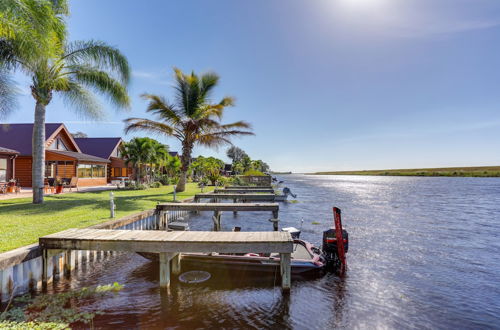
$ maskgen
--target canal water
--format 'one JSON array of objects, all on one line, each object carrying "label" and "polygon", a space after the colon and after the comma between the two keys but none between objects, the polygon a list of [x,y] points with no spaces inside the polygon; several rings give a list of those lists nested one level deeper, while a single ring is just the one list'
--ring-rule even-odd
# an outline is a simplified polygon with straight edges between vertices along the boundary
[{"label": "canal water", "polygon": [[[281,226],[302,226],[302,238],[320,245],[322,231],[333,225],[332,206],[342,208],[343,222],[350,235],[347,275],[341,279],[331,273],[322,277],[292,281],[291,295],[282,296],[278,278],[251,277],[213,271],[210,281],[197,285],[186,285],[174,280],[168,293],[159,290],[157,265],[135,254],[123,254],[77,271],[70,281],[60,280],[53,290],[62,291],[72,288],[117,282],[126,286],[121,292],[96,301],[85,308],[106,312],[94,320],[95,328],[159,329],[166,328],[227,328],[318,329],[348,328],[419,329],[467,329],[500,328],[500,178],[437,178],[284,175],[279,178],[297,195],[298,203],[282,204],[280,211]],[[236,217],[226,212],[223,216],[224,231],[240,225],[243,230],[272,230],[267,213],[241,213]],[[193,230],[210,230],[212,225],[208,212],[186,219]]]}]

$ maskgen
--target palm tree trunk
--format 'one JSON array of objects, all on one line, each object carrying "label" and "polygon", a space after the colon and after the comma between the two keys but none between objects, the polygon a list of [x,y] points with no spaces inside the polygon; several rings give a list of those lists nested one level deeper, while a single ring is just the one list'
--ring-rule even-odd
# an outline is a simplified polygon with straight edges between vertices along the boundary
[{"label": "palm tree trunk", "polygon": [[35,113],[33,130],[32,141],[32,178],[33,200],[34,205],[43,203],[44,197],[43,193],[45,164],[45,144],[46,140],[45,135],[45,124],[46,106],[37,100],[35,109]]},{"label": "palm tree trunk", "polygon": [[181,162],[181,171],[178,184],[177,184],[176,188],[176,192],[181,192],[185,191],[186,182],[187,178],[187,173],[189,168],[193,146],[188,144],[189,143],[185,143],[182,148],[183,152],[180,158]]}]

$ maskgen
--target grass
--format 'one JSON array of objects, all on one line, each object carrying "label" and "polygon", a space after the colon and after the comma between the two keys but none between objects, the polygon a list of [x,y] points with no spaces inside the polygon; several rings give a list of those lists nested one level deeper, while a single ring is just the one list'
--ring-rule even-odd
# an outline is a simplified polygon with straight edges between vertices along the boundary
[{"label": "grass", "polygon": [[460,167],[438,168],[408,169],[378,170],[352,171],[315,172],[311,174],[318,175],[361,175],[384,176],[435,176],[458,177],[500,177],[500,166],[485,166],[483,167]]},{"label": "grass", "polygon": [[[83,228],[110,220],[109,199],[109,191],[100,191],[98,192],[75,193],[45,196],[45,204],[35,205],[31,203],[31,198],[24,198],[5,200],[0,201],[0,253],[37,242],[39,237],[71,228]],[[145,190],[114,190],[116,209],[116,219],[150,209],[154,208],[157,202],[168,202],[173,200],[173,186],[165,186],[160,188],[152,188]],[[200,192],[196,183],[186,184],[186,192],[177,193],[177,200],[189,198]],[[212,191],[214,187],[205,187],[204,192]]]}]

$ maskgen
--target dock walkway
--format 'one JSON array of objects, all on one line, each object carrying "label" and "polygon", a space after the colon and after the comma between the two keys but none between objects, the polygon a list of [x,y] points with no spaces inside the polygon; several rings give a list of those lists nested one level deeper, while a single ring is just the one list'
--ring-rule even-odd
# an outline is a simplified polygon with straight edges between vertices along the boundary
[{"label": "dock walkway", "polygon": [[282,287],[285,291],[290,289],[291,273],[291,254],[293,250],[293,241],[289,232],[216,232],[194,231],[176,231],[172,232],[151,230],[115,230],[93,229],[70,229],[39,238],[39,244],[43,251],[43,268],[42,281],[46,286],[48,270],[48,259],[55,253],[65,250],[87,250],[110,251],[143,252],[160,253],[160,287],[168,287],[170,283],[170,269],[175,274],[180,273],[180,266],[181,254],[190,252],[205,253],[215,252],[224,253],[280,253],[280,258],[282,282]]},{"label": "dock walkway", "polygon": [[273,219],[269,219],[273,222],[274,231],[278,231],[279,211],[279,203],[159,203],[156,208],[160,219],[160,228],[167,228],[168,224],[166,221],[166,213],[170,211],[177,211],[177,210],[198,212],[201,211],[213,211],[214,213],[212,218],[214,222],[214,231],[220,231],[221,227],[221,214],[225,211],[233,212],[246,211],[265,211],[272,212]]},{"label": "dock walkway", "polygon": [[194,203],[202,199],[212,199],[216,201],[221,200],[232,200],[236,203],[238,201],[242,201],[249,202],[258,201],[275,202],[276,194],[270,194],[264,193],[260,194],[248,193],[241,193],[226,192],[222,193],[208,193],[196,194],[194,197]]}]

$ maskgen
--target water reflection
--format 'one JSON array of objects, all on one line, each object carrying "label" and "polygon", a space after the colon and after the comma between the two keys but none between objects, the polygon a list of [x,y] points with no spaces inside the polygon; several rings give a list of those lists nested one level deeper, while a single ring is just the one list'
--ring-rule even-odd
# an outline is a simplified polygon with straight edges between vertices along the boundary
[{"label": "water reflection", "polygon": [[[354,328],[494,328],[500,325],[500,210],[500,179],[446,178],[351,177],[307,176],[295,175],[281,177],[298,196],[299,204],[283,204],[280,210],[281,226],[300,226],[303,218],[302,238],[320,245],[322,231],[333,225],[332,206],[339,206],[343,212],[343,221],[350,234],[347,276],[341,279],[332,274],[305,280],[292,280],[291,295],[282,295],[279,283],[274,278],[213,271],[211,279],[201,285],[185,285],[174,278],[169,291],[158,289],[158,265],[134,254],[123,254],[77,272],[70,281],[60,281],[54,290],[59,291],[82,286],[119,282],[126,286],[118,295],[97,301],[88,307],[105,311],[107,315],[96,317],[95,328],[231,328],[328,329],[341,327]],[[270,230],[269,214],[256,213],[224,214],[222,224],[224,231],[240,225],[243,230]],[[192,230],[211,230],[211,213],[202,213],[187,220]]]}]

